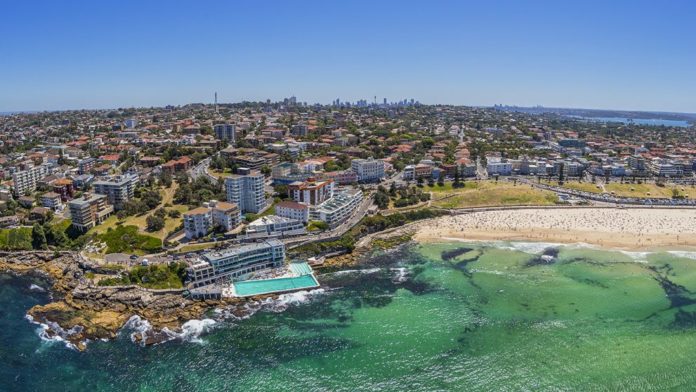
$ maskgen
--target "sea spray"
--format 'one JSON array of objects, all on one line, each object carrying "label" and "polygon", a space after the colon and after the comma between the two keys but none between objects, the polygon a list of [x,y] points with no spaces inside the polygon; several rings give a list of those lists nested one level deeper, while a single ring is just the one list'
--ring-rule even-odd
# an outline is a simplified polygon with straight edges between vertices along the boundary
[{"label": "sea spray", "polygon": [[32,291],[42,292],[46,292],[46,289],[42,287],[35,284],[31,284],[29,287],[29,290]]},{"label": "sea spray", "polygon": [[[77,350],[76,346],[68,340],[70,336],[81,333],[83,328],[78,325],[66,330],[61,327],[57,323],[49,321],[42,323],[37,321],[30,315],[26,313],[25,317],[29,322],[38,326],[36,333],[42,341],[49,343],[62,342],[69,349]],[[84,344],[89,343],[86,340]]]}]

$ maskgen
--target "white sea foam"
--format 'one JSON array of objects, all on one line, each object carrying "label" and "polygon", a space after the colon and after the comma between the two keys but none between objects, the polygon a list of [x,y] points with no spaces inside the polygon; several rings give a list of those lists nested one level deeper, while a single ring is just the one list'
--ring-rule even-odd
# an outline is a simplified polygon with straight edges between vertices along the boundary
[{"label": "white sea foam", "polygon": [[408,268],[403,267],[399,267],[401,268],[392,268],[389,270],[395,273],[393,278],[391,280],[395,283],[402,283],[408,280],[409,272]]},{"label": "white sea foam", "polygon": [[148,332],[152,331],[152,327],[150,323],[146,320],[137,315],[134,315],[126,322],[123,328],[132,331],[130,337],[133,342],[137,342],[139,337],[141,342],[144,341]]},{"label": "white sea foam", "polygon": [[501,246],[501,248],[508,249],[525,253],[532,254],[539,254],[543,253],[546,249],[551,248],[556,248],[561,246],[564,244],[555,243],[533,242],[509,242],[507,246]]},{"label": "white sea foam", "polygon": [[325,293],[325,289],[304,290],[280,295],[277,299],[273,299],[265,304],[264,308],[274,312],[281,312],[286,310],[290,306],[297,305],[308,302],[311,298]]},{"label": "white sea foam", "polygon": [[674,256],[682,258],[687,258],[696,260],[696,252],[686,251],[670,251],[666,252]]},{"label": "white sea foam", "polygon": [[165,327],[162,332],[165,333],[173,338],[182,340],[183,341],[198,343],[204,343],[200,336],[209,332],[216,323],[216,321],[211,319],[205,319],[199,320],[195,319],[185,322],[181,327],[182,331],[180,332],[171,331]]},{"label": "white sea foam", "polygon": [[61,342],[68,348],[77,350],[77,347],[66,339],[71,335],[82,332],[82,326],[76,326],[68,330],[64,329],[54,322],[42,323],[34,320],[34,318],[28,314],[24,316],[30,323],[38,325],[36,332],[42,341],[49,343]]},{"label": "white sea foam", "polygon": [[325,275],[331,275],[338,276],[350,274],[370,274],[378,272],[382,269],[379,268],[371,268],[367,269],[360,269],[344,270],[328,273]]},{"label": "white sea foam", "polygon": [[45,292],[46,290],[46,289],[42,287],[35,284],[31,284],[29,287],[29,290],[34,291]]},{"label": "white sea foam", "polygon": [[633,260],[640,263],[648,263],[647,258],[649,255],[653,253],[654,252],[643,252],[631,251],[619,250],[619,252],[629,257]]},{"label": "white sea foam", "polygon": [[[165,327],[161,331],[163,342],[171,341],[176,339],[189,342],[203,343],[203,340],[199,337],[208,332],[217,321],[210,319],[205,319],[199,320],[195,319],[185,322],[181,327],[181,332],[173,331]],[[153,333],[153,329],[151,323],[147,320],[140,317],[134,314],[127,322],[123,328],[131,331],[130,337],[133,342],[139,341],[144,343],[149,334]]]}]

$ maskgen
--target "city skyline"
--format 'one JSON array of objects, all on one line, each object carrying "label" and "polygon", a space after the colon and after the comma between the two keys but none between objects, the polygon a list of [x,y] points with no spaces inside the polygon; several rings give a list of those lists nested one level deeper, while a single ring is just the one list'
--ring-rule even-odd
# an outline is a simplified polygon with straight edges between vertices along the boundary
[{"label": "city skyline", "polygon": [[326,4],[319,2],[257,4],[173,4],[154,1],[146,4],[120,2],[118,6],[83,2],[64,4],[9,4],[2,7],[7,20],[0,28],[0,34],[11,38],[0,43],[2,85],[0,92],[0,112],[165,106],[212,102],[215,91],[219,102],[262,101],[294,96],[305,102],[329,104],[338,97],[343,101],[388,97],[390,102],[412,97],[423,103],[477,106],[510,105],[696,113],[696,100],[692,94],[696,81],[689,73],[696,65],[696,55],[686,49],[696,30],[689,20],[696,6],[682,0],[659,5],[648,2],[585,2],[569,7],[545,1],[522,4],[500,1],[493,4],[441,2],[424,6],[416,2]]}]

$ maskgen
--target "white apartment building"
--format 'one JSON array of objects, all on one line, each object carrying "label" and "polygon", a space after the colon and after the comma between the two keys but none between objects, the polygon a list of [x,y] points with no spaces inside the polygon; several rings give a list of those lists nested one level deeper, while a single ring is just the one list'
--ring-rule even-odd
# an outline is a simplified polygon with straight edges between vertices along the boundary
[{"label": "white apartment building", "polygon": [[501,175],[506,176],[512,174],[512,162],[503,162],[502,160],[498,159],[489,158],[487,165],[487,169],[488,175]]},{"label": "white apartment building", "polygon": [[225,202],[211,201],[209,205],[212,210],[212,220],[213,228],[219,227],[226,231],[230,231],[239,225],[241,221],[241,212],[236,204]]},{"label": "white apartment building", "polygon": [[354,159],[351,163],[351,168],[357,175],[359,182],[369,182],[380,181],[385,175],[385,166],[383,161],[371,158],[367,159]]},{"label": "white apartment building", "polygon": [[29,164],[25,169],[16,171],[12,174],[13,184],[13,192],[16,197],[23,196],[33,192],[36,190],[38,181],[49,174],[48,166],[43,164],[36,166]]},{"label": "white apartment building", "polygon": [[263,210],[266,206],[266,200],[264,186],[265,177],[258,171],[250,171],[248,174],[236,175],[226,178],[225,183],[227,201],[236,204],[242,213],[257,213]]},{"label": "white apartment building", "polygon": [[292,201],[283,201],[275,204],[275,214],[278,216],[299,221],[305,223],[309,222],[309,208],[307,205]]},{"label": "white apartment building", "polygon": [[184,228],[186,238],[191,239],[202,237],[206,235],[216,228],[219,227],[226,231],[229,231],[238,226],[241,220],[241,215],[239,209],[236,204],[224,202],[211,201],[203,206],[187,212],[183,214]]},{"label": "white apartment building", "polygon": [[205,207],[199,207],[187,212],[183,214],[184,229],[186,238],[191,239],[202,237],[207,235],[212,228],[212,210]]},{"label": "white apartment building", "polygon": [[268,237],[290,235],[301,235],[306,233],[305,227],[302,221],[297,220],[274,215],[270,215],[268,216],[262,217],[250,223],[247,228],[247,236],[252,238],[255,237]]},{"label": "white apartment building", "polygon": [[363,198],[362,192],[358,189],[352,189],[335,193],[334,197],[319,205],[310,207],[310,219],[323,221],[327,223],[330,227],[334,227],[338,226],[347,220],[359,206]]}]

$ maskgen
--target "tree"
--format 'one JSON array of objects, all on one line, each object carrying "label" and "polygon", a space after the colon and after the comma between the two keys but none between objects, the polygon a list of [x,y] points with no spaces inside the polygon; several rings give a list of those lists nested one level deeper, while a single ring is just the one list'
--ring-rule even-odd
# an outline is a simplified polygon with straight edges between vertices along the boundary
[{"label": "tree", "polygon": [[458,168],[456,168],[455,171],[453,186],[454,188],[458,188],[462,186],[460,178],[460,173]]},{"label": "tree", "polygon": [[171,187],[173,179],[172,180],[172,175],[168,172],[163,171],[160,177],[160,180],[163,186],[167,188]]},{"label": "tree", "polygon": [[165,222],[164,218],[156,214],[147,217],[146,222],[147,226],[147,230],[151,232],[158,231],[164,228]]},{"label": "tree", "polygon": [[563,185],[564,183],[564,163],[561,163],[559,167],[559,171],[558,180],[559,185]]},{"label": "tree", "polygon": [[376,204],[380,209],[384,209],[388,208],[389,202],[389,195],[386,193],[382,191],[378,191],[375,195],[374,199]]},{"label": "tree", "polygon": [[59,229],[48,224],[44,224],[44,232],[45,232],[48,244],[61,248],[65,247],[69,244],[69,240],[64,231],[59,230]]},{"label": "tree", "polygon": [[43,227],[37,223],[34,223],[32,230],[32,247],[35,249],[39,249],[43,250],[48,249],[46,236]]},{"label": "tree", "polygon": [[396,195],[396,186],[395,182],[392,182],[390,186],[389,193],[391,197],[395,197]]},{"label": "tree", "polygon": [[272,171],[270,167],[267,165],[263,165],[260,170],[261,173],[265,175],[264,176],[268,177],[270,176]]}]

